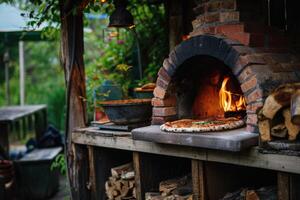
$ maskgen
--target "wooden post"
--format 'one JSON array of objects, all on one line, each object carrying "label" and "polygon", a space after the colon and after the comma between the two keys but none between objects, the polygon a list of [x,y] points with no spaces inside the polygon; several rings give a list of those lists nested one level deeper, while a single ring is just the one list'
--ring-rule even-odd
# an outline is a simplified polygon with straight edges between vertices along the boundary
[{"label": "wooden post", "polygon": [[205,174],[204,165],[204,161],[194,160],[192,160],[192,178],[193,186],[194,200],[204,200],[206,199],[205,184]]},{"label": "wooden post", "polygon": [[98,199],[97,195],[96,180],[95,160],[94,147],[90,146],[89,146],[88,147],[88,152],[89,170],[89,181],[88,185],[91,192],[91,198],[92,200],[96,200]]},{"label": "wooden post", "polygon": [[141,193],[145,191],[142,191],[141,178],[140,170],[141,172],[140,160],[139,153],[137,152],[133,152],[133,164],[135,173],[135,177],[136,193],[136,198],[137,200],[141,200],[143,199],[142,195],[143,194]]},{"label": "wooden post", "polygon": [[88,151],[86,146],[82,145],[78,145],[72,144],[72,149],[74,157],[75,158],[71,161],[73,166],[72,171],[74,172],[73,177],[72,175],[73,180],[77,180],[73,183],[77,184],[71,188],[72,199],[78,200],[89,199],[90,199],[89,182],[88,183],[89,177],[89,168]]},{"label": "wooden post", "polygon": [[300,176],[298,175],[281,172],[278,172],[277,175],[278,196],[278,200],[298,200],[300,197],[300,193],[299,189],[300,185]]},{"label": "wooden post", "polygon": [[4,150],[5,155],[8,156],[9,154],[9,134],[11,130],[11,124],[9,123],[0,123],[0,145],[2,149],[0,149],[0,150]]},{"label": "wooden post", "polygon": [[182,17],[183,12],[182,8],[183,2],[180,0],[167,0],[165,6],[167,10],[168,23],[169,31],[169,50],[172,51],[176,45],[180,43],[181,42],[181,38],[183,34],[183,15]]},{"label": "wooden post", "polygon": [[42,110],[34,114],[34,118],[35,128],[36,138],[37,140],[44,134],[47,129],[47,110],[45,109]]},{"label": "wooden post", "polygon": [[85,0],[60,0],[61,33],[61,62],[63,66],[65,74],[65,80],[67,96],[66,129],[66,156],[68,168],[68,177],[71,189],[72,199],[86,199],[84,198],[80,198],[83,193],[88,193],[87,187],[81,187],[84,183],[85,180],[78,179],[80,173],[84,173],[83,166],[88,164],[83,162],[81,167],[74,162],[75,157],[79,158],[83,158],[82,152],[78,151],[76,156],[72,150],[71,134],[74,128],[85,126],[87,121],[86,106],[86,101],[85,74],[83,60],[83,9],[89,1]]},{"label": "wooden post", "polygon": [[20,105],[24,105],[25,101],[25,70],[24,53],[24,43],[23,41],[19,41],[19,70],[20,92]]}]

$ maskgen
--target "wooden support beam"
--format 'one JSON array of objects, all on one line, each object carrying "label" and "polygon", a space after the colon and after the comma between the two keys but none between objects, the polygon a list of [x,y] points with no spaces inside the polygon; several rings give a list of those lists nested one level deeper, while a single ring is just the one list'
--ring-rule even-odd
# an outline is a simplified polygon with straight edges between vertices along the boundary
[{"label": "wooden support beam", "polygon": [[90,146],[87,146],[88,150],[88,154],[89,170],[89,180],[88,187],[91,192],[91,200],[96,200],[98,199],[97,194],[96,177],[95,162],[95,158],[94,147]]},{"label": "wooden support beam", "polygon": [[192,178],[193,186],[194,200],[204,200],[208,198],[206,198],[205,185],[205,174],[204,165],[204,161],[194,160],[192,160]]},{"label": "wooden support beam", "polygon": [[282,172],[278,172],[277,175],[278,196],[278,200],[296,200],[300,199],[300,190],[299,192],[300,184],[300,176],[298,175],[287,173]]},{"label": "wooden support beam", "polygon": [[[86,104],[85,72],[84,68],[83,57],[84,46],[83,39],[83,12],[82,10],[86,1],[78,0],[60,0],[61,33],[61,62],[64,68],[67,97],[66,126],[66,154],[68,169],[68,174],[71,190],[72,199],[87,199],[85,198],[79,198],[86,190],[81,186],[85,184],[79,180],[77,173],[79,169],[78,166],[74,165],[76,156],[72,150],[71,133],[74,128],[83,127],[85,126],[87,121]],[[72,12],[76,8],[76,13]],[[84,163],[86,166],[88,161]]]},{"label": "wooden support beam", "polygon": [[72,172],[74,173],[72,177],[74,181],[75,185],[71,188],[72,200],[75,200],[90,199],[89,180],[89,168],[88,151],[86,146],[73,144],[72,147],[74,158],[71,163],[67,163],[72,166],[73,171]]},{"label": "wooden support beam", "polygon": [[4,151],[3,153],[7,156],[8,156],[9,148],[9,138],[8,136],[10,132],[11,128],[11,124],[9,123],[0,123],[0,147],[1,147],[0,151]]}]

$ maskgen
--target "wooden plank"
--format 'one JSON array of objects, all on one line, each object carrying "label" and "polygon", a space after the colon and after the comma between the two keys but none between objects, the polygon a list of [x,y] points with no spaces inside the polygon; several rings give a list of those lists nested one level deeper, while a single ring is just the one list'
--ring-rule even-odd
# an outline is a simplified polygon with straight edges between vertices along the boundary
[{"label": "wooden plank", "polygon": [[62,151],[62,147],[55,147],[51,148],[35,149],[29,153],[26,154],[19,160],[24,161],[40,161],[45,160],[43,161],[52,160]]},{"label": "wooden plank", "polygon": [[192,175],[193,189],[194,197],[193,195],[194,200],[204,200],[206,199],[205,184],[205,179],[204,162],[202,161],[196,160],[192,160]]},{"label": "wooden plank", "polygon": [[278,172],[278,179],[277,183],[278,189],[278,200],[289,200],[290,198],[289,192],[290,186],[290,182],[289,175],[286,173]]},{"label": "wooden plank", "polygon": [[93,146],[88,146],[89,170],[89,183],[88,185],[91,192],[91,198],[92,200],[96,200],[98,199],[97,194],[96,176],[95,165],[94,148]]},{"label": "wooden plank", "polygon": [[162,181],[173,178],[177,178],[186,175],[190,173],[190,163],[188,159],[165,156],[149,154],[144,153],[134,152],[133,156],[133,160],[134,168],[136,173],[137,199],[145,199],[145,193],[148,192],[159,191],[159,183]]},{"label": "wooden plank", "polygon": [[11,124],[9,123],[1,123],[0,121],[0,146],[1,146],[0,152],[2,153],[1,151],[5,151],[3,152],[6,156],[8,156],[9,148],[9,134],[11,130]]},{"label": "wooden plank", "polygon": [[300,176],[298,175],[288,173],[278,172],[277,175],[278,196],[278,200],[296,200],[300,199],[300,193],[299,189],[300,185]]},{"label": "wooden plank", "polygon": [[133,151],[142,152],[188,158],[206,161],[210,161],[233,164],[236,165],[253,167],[300,174],[300,157],[292,156],[281,155],[271,154],[262,154],[258,152],[258,147],[254,147],[248,150],[242,152],[236,153],[223,151],[200,149],[202,148],[194,148],[182,146],[171,145],[161,144],[150,142],[135,140],[133,140],[129,137],[104,137],[100,136],[96,133],[90,132],[74,132],[72,135],[73,142],[80,144],[92,145],[96,146],[103,147]]},{"label": "wooden plank", "polygon": [[135,173],[135,178],[136,194],[136,198],[137,200],[141,200],[143,199],[142,194],[141,177],[140,170],[141,172],[140,164],[140,160],[139,153],[137,152],[133,152],[133,165]]},{"label": "wooden plank", "polygon": [[187,158],[197,158],[202,160],[206,159],[206,150],[189,147],[180,146],[172,145],[165,145],[149,142],[143,141],[133,140],[129,137],[101,137],[98,133],[88,132],[74,132],[72,135],[72,140],[74,143],[90,145],[94,146],[110,148],[126,150],[131,151],[135,151],[148,153],[157,154]]},{"label": "wooden plank", "polygon": [[104,188],[105,183],[111,175],[111,168],[130,162],[132,162],[132,152],[126,151],[122,151],[114,149],[102,148],[94,147],[93,157],[94,161],[94,165],[95,173],[94,172],[95,180],[95,194],[93,194],[93,197],[98,200],[106,200],[107,198],[105,191],[105,186]]},{"label": "wooden plank", "polygon": [[48,106],[44,105],[27,105],[25,106],[11,106],[1,107],[0,110],[0,121],[6,121],[6,122],[10,121],[14,121],[19,119],[33,114],[37,112],[46,108]]},{"label": "wooden plank", "polygon": [[40,110],[40,111],[35,113],[34,115],[35,119],[35,127],[36,139],[38,139],[44,134],[47,129],[47,113],[46,109],[42,109],[44,110]]},{"label": "wooden plank", "polygon": [[73,144],[72,145],[72,156],[74,156],[72,160],[73,161],[69,163],[73,170],[73,172],[72,177],[68,177],[70,178],[72,183],[76,183],[76,185],[71,186],[72,198],[74,200],[90,199],[90,192],[87,186],[89,179],[89,169],[88,154],[87,147],[83,145]]}]

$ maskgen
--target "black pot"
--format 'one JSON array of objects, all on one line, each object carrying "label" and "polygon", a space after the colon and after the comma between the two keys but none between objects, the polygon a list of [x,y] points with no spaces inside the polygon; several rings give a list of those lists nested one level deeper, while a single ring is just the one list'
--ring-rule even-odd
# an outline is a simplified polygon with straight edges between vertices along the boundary
[{"label": "black pot", "polygon": [[150,120],[152,115],[152,112],[151,99],[131,99],[127,100],[117,100],[101,102],[100,104],[104,109],[104,111],[108,117],[111,122],[122,125],[123,124],[128,124],[151,121]]}]

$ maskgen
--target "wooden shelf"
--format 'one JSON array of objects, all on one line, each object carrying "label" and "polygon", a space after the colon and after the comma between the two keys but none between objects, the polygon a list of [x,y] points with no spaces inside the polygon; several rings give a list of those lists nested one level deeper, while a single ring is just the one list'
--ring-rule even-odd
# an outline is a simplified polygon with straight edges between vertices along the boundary
[{"label": "wooden shelf", "polygon": [[97,128],[89,127],[91,128],[78,129],[72,133],[72,143],[75,160],[74,165],[78,166],[76,172],[79,183],[87,183],[78,185],[79,199],[84,199],[103,200],[107,199],[104,188],[105,182],[110,175],[110,168],[130,162],[133,163],[135,174],[135,182],[137,194],[137,200],[141,200],[145,199],[145,193],[150,192],[157,191],[159,182],[171,178],[179,177],[183,175],[191,174],[193,195],[195,200],[204,200],[209,199],[213,200],[222,198],[228,192],[235,191],[243,187],[258,188],[264,186],[277,185],[278,193],[278,199],[285,200],[296,200],[300,198],[300,194],[297,189],[300,184],[300,157],[269,154],[260,154],[257,147],[252,148],[242,152],[235,152],[215,150],[211,150],[200,148],[157,143],[137,140],[133,140],[130,132],[104,131]]},{"label": "wooden shelf", "polygon": [[144,141],[134,140],[130,137],[130,133],[106,131],[100,131],[93,128],[88,128],[86,129],[81,129],[74,132],[73,131],[72,138],[73,143],[92,146],[101,147],[124,150],[137,152],[141,152],[155,154],[178,157],[193,159],[203,161],[208,161],[224,163],[242,166],[253,167],[292,173],[300,174],[300,157],[271,154],[262,154],[258,152],[258,147],[254,147],[242,152],[231,152],[188,147],[175,145],[161,144]]}]

